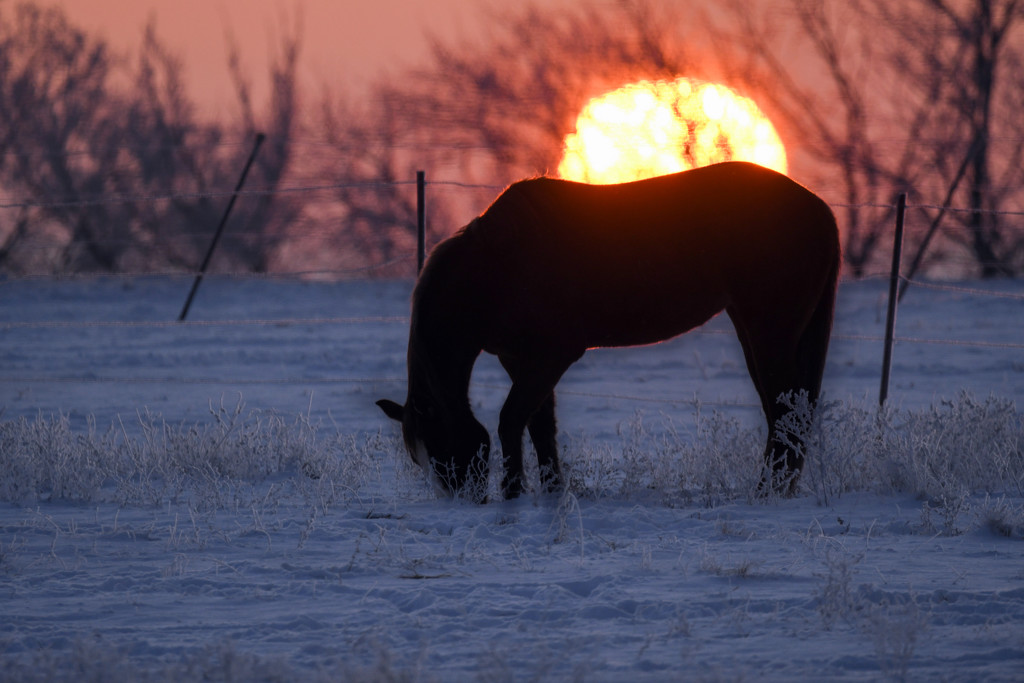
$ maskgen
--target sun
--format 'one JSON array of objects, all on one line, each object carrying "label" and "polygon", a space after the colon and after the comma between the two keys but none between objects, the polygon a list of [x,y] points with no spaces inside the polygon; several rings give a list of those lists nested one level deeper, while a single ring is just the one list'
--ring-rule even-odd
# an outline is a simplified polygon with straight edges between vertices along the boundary
[{"label": "sun", "polygon": [[673,81],[642,81],[624,86],[589,101],[577,118],[575,132],[565,137],[563,158],[558,167],[559,176],[566,179],[599,184],[617,183],[671,173],[729,160],[750,161],[784,173],[788,172],[785,149],[773,125],[753,101],[722,85],[680,78]]}]

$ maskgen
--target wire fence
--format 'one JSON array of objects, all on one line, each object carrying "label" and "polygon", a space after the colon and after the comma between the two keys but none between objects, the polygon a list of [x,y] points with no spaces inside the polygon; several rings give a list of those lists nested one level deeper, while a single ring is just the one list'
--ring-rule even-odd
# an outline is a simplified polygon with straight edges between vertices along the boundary
[{"label": "wire fence", "polygon": [[[75,335],[86,345],[118,344],[145,330],[178,330],[187,341],[191,332],[224,328],[302,328],[314,330],[332,327],[377,326],[383,325],[404,328],[410,323],[406,315],[363,315],[332,317],[280,317],[236,319],[226,318],[177,322],[173,320],[121,320],[117,319],[89,320],[0,320],[0,333],[36,330]],[[311,376],[307,374],[281,377],[254,377],[248,374],[221,374],[201,377],[166,374],[121,374],[89,368],[87,372],[70,374],[61,372],[29,373],[0,372],[0,385],[60,384],[101,385],[216,385],[220,386],[347,385],[402,384],[407,380],[401,375],[335,375]],[[563,390],[566,395],[635,403],[676,405],[697,403],[751,407],[757,404],[729,399],[699,401],[691,397],[646,395],[624,392],[603,392]],[[993,349],[1024,351],[1024,343],[978,339],[923,337],[897,334],[895,340],[899,345],[938,345],[980,350]],[[914,280],[914,286],[970,297],[987,297],[1024,303],[1024,294],[942,283]],[[861,342],[882,347],[883,335],[833,334],[833,341]],[[731,330],[701,328],[688,333],[699,336],[732,336]],[[216,343],[215,337],[197,337],[191,343]],[[101,337],[82,338],[85,331],[100,331]],[[485,383],[483,388],[496,388]]]},{"label": "wire fence", "polygon": [[[34,197],[0,197],[0,209],[39,208],[77,208],[91,206],[205,199],[226,199],[236,195],[241,198],[277,195],[310,194],[329,192],[345,189],[380,189],[407,186],[415,188],[417,181],[412,179],[380,181],[375,180],[326,183],[310,183],[258,188],[247,188],[236,192],[230,189],[199,191],[172,191],[156,193],[93,194],[41,199]],[[960,207],[908,202],[907,209],[943,210],[950,213],[979,214],[1020,217],[1024,215],[1024,210],[989,209],[982,207]],[[455,180],[431,180],[426,183],[433,187],[499,191],[504,189],[505,185],[466,182]],[[840,202],[829,202],[833,208],[855,208],[895,210],[896,202],[866,202],[853,204]]]},{"label": "wire fence", "polygon": [[[345,278],[369,276],[376,272],[394,273],[394,267],[416,262],[416,255],[412,253],[376,262],[346,267],[312,268],[277,268],[263,273],[238,270],[218,271],[223,275],[253,279],[322,278]],[[49,201],[0,199],[0,210],[37,207],[81,208],[101,204],[128,203],[204,199],[228,199],[236,193],[229,191],[209,191],[144,195],[105,195],[88,198],[47,200]],[[14,273],[0,271],[0,286],[17,280],[88,279],[115,277],[129,279],[152,276],[163,277],[179,276],[194,277],[200,274],[200,270],[175,267],[126,269],[111,271],[87,270],[83,271]],[[305,193],[311,195],[353,188],[378,189],[401,187],[416,188],[417,180],[402,181],[314,184],[269,188],[242,189],[236,195],[243,198]],[[63,239],[56,236],[44,237],[20,238],[16,246],[21,251],[47,251],[95,246],[128,248],[139,243],[132,237],[100,237]],[[270,235],[233,232],[229,230],[224,237],[228,240],[244,240],[246,244],[253,245],[264,239],[272,239],[278,247],[294,242],[345,237],[344,231],[329,225],[305,225],[301,230]],[[906,209],[944,210],[950,213],[985,213],[1008,217],[1024,217],[1024,211],[991,210],[908,203]],[[470,183],[452,180],[429,180],[424,185],[436,189],[481,190],[497,194],[504,186],[482,183]],[[203,241],[211,236],[209,231],[179,231],[159,236],[162,243]],[[980,265],[975,257],[953,253],[942,253],[942,263],[965,270]],[[895,204],[878,203],[846,204],[832,202],[833,208],[852,207],[890,211],[896,208]],[[887,273],[880,269],[866,271],[862,277],[881,277]]]},{"label": "wire fence", "polygon": [[[416,187],[417,180],[375,180],[328,183],[314,183],[243,189],[236,192],[230,189],[199,191],[175,191],[135,194],[92,194],[42,199],[34,197],[0,197],[0,209],[39,208],[78,208],[91,206],[205,199],[227,199],[233,196],[242,198],[275,195],[310,194],[336,191],[344,189],[378,189],[408,186]],[[499,191],[505,186],[486,183],[475,183],[452,180],[433,180],[428,184],[437,187]]]},{"label": "wire fence", "polygon": [[[55,329],[66,330],[108,328],[129,330],[171,328],[177,329],[227,327],[317,326],[377,324],[381,323],[408,325],[409,316],[350,316],[346,317],[293,318],[227,319],[190,321],[154,320],[58,320],[33,321],[17,320],[0,321],[0,331],[22,329]],[[1024,302],[1024,294],[995,291],[926,281],[901,278],[901,280],[928,289],[951,292],[977,297],[991,297]],[[1024,349],[1024,343],[964,340],[958,339],[923,338],[897,335],[896,342],[982,348],[1001,348]],[[831,339],[846,341],[883,342],[885,337],[879,335],[864,335],[834,334]],[[706,335],[728,335],[732,333],[724,330],[698,329],[687,334]]]},{"label": "wire fence", "polygon": [[[111,330],[113,334],[131,334],[144,329],[172,328],[184,331],[214,328],[244,328],[356,326],[363,325],[408,325],[408,316],[282,317],[273,318],[221,319],[178,322],[171,320],[48,320],[10,319],[0,321],[0,332],[35,330],[47,330],[76,333],[86,330]],[[8,369],[0,374],[0,383],[7,385],[64,384],[95,385],[261,385],[400,384],[406,380],[400,376],[318,376],[257,377],[236,375],[201,377],[138,374],[131,376],[94,373],[15,373]],[[14,198],[0,199],[0,209],[43,207],[75,208],[100,203],[121,203],[195,199],[227,199],[232,192],[212,191],[200,193],[178,193],[57,198],[45,201]],[[395,265],[415,262],[416,254],[411,254],[363,266],[341,269],[308,269],[260,273],[238,272],[218,275],[245,281],[368,275]],[[115,277],[127,279],[150,278],[185,278],[199,275],[199,271],[178,271],[156,272],[141,270],[134,272],[102,273],[64,273],[56,275],[30,275],[0,278],[0,288],[19,282],[77,280]],[[370,188],[414,187],[416,180],[384,182],[311,184],[240,191],[240,197],[274,194],[323,193],[351,187]],[[934,345],[979,349],[1024,350],[1024,343],[990,340],[907,336],[896,334],[897,344]],[[972,297],[987,297],[1024,302],[1024,294],[903,278],[918,287]],[[667,396],[653,396],[614,392],[563,391],[564,394],[615,401],[674,405],[695,403],[696,399]],[[500,186],[435,179],[426,183],[432,187],[500,191]],[[879,335],[834,334],[834,340],[883,344],[884,337]],[[747,402],[725,399],[703,403],[711,405],[752,406]],[[870,203],[857,206],[875,209],[895,210],[895,205]],[[701,329],[690,334],[705,335],[730,334],[723,330]],[[943,209],[937,206],[908,204],[906,208]],[[997,212],[1009,216],[1023,216],[1024,212]],[[38,239],[41,249],[51,243]],[[946,207],[947,212],[965,210]]]}]

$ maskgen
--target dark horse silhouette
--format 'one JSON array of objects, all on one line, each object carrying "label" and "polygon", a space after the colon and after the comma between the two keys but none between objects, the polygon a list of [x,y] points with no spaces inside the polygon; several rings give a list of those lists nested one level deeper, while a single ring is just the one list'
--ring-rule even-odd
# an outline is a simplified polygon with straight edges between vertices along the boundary
[{"label": "dark horse silhouette", "polygon": [[769,426],[764,487],[789,494],[803,465],[801,449],[776,441],[775,426],[786,410],[776,399],[785,392],[805,390],[813,402],[819,395],[832,322],[841,251],[834,216],[824,201],[786,176],[751,163],[731,162],[620,185],[590,185],[547,178],[524,180],[508,187],[483,214],[434,249],[414,289],[408,355],[408,394],[404,406],[385,399],[377,402],[387,415],[402,422],[405,443],[412,457],[444,491],[453,496],[471,479],[487,476],[489,432],[474,418],[467,398],[472,368],[482,350],[496,355],[513,380],[497,427],[506,470],[501,489],[506,497],[518,497],[523,487],[522,440],[528,427],[548,490],[562,485],[557,453],[554,388],[564,372],[590,348],[642,345],[666,340],[699,326],[724,309],[733,322]]}]

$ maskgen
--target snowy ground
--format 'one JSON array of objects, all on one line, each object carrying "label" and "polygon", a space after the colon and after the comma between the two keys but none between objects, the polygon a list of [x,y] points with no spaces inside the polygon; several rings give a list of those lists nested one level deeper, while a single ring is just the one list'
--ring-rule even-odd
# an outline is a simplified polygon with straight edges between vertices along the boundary
[{"label": "snowy ground", "polygon": [[[726,318],[672,342],[648,348],[591,352],[562,380],[559,405],[569,493],[482,506],[435,499],[397,446],[396,432],[372,403],[377,398],[403,399],[408,282],[306,283],[208,278],[185,325],[173,324],[190,282],[156,277],[137,281],[0,281],[0,679],[39,680],[691,680],[1020,680],[1024,672],[1024,428],[1018,408],[1024,395],[1023,282],[972,283],[955,290],[911,287],[899,313],[896,348],[888,411],[876,412],[886,282],[844,283],[824,389],[832,401],[813,433],[818,443],[800,497],[756,502],[751,496],[763,428],[737,343]],[[473,406],[492,431],[507,381],[493,359],[483,358],[474,377]],[[1008,296],[980,296],[965,289],[982,288]]]}]

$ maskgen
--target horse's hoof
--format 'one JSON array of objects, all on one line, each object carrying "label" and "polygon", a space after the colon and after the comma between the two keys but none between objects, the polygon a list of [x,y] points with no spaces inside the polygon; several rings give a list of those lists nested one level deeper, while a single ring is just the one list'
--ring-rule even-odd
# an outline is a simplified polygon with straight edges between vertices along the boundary
[{"label": "horse's hoof", "polygon": [[502,485],[502,493],[506,501],[518,498],[522,495],[523,492],[522,481],[517,477],[506,481]]}]

